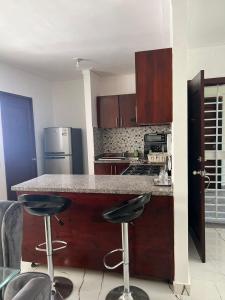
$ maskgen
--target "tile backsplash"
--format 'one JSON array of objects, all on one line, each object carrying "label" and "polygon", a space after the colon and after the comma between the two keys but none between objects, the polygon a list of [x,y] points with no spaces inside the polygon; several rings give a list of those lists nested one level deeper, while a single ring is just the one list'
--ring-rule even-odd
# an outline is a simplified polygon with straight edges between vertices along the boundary
[{"label": "tile backsplash", "polygon": [[134,150],[139,150],[142,154],[144,150],[144,134],[149,133],[171,133],[171,125],[163,125],[161,126],[146,126],[126,128],[122,128],[104,129],[94,128],[95,155],[95,156],[104,153],[119,153],[127,151],[130,153],[134,153]]}]

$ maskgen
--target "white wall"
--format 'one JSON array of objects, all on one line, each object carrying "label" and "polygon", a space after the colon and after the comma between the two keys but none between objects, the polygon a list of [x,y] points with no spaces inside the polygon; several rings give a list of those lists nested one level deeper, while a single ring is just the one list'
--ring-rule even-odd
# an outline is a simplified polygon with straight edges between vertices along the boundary
[{"label": "white wall", "polygon": [[210,47],[206,47],[191,49],[188,50],[188,79],[192,79],[200,70],[205,70],[205,78],[221,77],[225,77],[225,44],[224,46]]},{"label": "white wall", "polygon": [[69,81],[57,82],[53,82],[52,87],[53,116],[54,120],[54,126],[81,128],[82,130],[83,145],[84,165],[84,170],[86,174],[88,172],[87,153],[86,123],[85,111],[84,92],[84,86],[82,76],[80,79]]},{"label": "white wall", "polygon": [[176,293],[181,293],[184,284],[188,288],[190,285],[188,256],[188,204],[187,159],[187,0],[172,0],[173,18],[173,124],[172,128],[173,142],[173,172],[174,194],[174,232],[175,254],[175,278],[174,285]]},{"label": "white wall", "polygon": [[122,75],[112,76],[99,77],[99,96],[110,95],[127,94],[132,93],[136,93],[135,73],[131,73],[133,74]]},{"label": "white wall", "polygon": [[[6,64],[0,63],[0,91],[9,92],[33,98],[34,125],[35,129],[35,133],[36,147],[37,157],[38,173],[41,174],[43,170],[43,143],[42,145],[43,129],[44,127],[51,126],[53,122],[53,118],[51,96],[51,83],[48,81],[32,74],[28,73]],[[0,184],[0,198],[5,197],[5,190],[6,188],[1,179]],[[2,160],[0,163],[0,178],[4,178],[4,163]],[[0,158],[2,157],[0,154]]]}]

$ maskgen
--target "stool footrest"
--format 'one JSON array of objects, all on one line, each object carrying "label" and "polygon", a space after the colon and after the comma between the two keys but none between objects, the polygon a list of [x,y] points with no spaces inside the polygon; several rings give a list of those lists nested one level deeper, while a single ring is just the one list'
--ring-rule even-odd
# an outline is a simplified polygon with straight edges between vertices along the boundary
[{"label": "stool footrest", "polygon": [[123,254],[124,250],[122,249],[116,249],[114,250],[113,250],[109,252],[104,256],[103,260],[104,266],[108,269],[112,270],[115,269],[124,263],[124,261],[123,260],[115,265],[113,266],[109,266],[106,262],[106,258],[111,255],[117,252],[122,252]]},{"label": "stool footrest", "polygon": [[[61,244],[62,246],[51,249],[53,250],[53,252],[63,249],[67,247],[67,242],[59,240],[54,240],[53,239],[52,244]],[[35,250],[39,251],[46,252],[46,243],[45,241],[44,243],[42,243],[36,246],[35,249]],[[44,245],[45,247],[43,247]]]}]

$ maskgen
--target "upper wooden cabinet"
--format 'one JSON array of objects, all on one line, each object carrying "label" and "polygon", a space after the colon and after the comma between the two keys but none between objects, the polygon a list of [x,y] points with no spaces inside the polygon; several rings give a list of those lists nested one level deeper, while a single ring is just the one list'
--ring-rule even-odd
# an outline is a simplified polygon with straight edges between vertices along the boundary
[{"label": "upper wooden cabinet", "polygon": [[98,127],[105,128],[112,128],[119,127],[119,107],[118,96],[104,96],[102,97],[97,97],[97,111]]},{"label": "upper wooden cabinet", "polygon": [[125,94],[127,95],[105,96],[97,97],[97,111],[98,123],[98,127],[103,128],[110,128],[127,127],[131,127],[136,126],[136,94]]},{"label": "upper wooden cabinet", "polygon": [[167,48],[163,49],[156,50],[139,52],[135,53],[136,81],[137,107],[137,124],[161,124],[168,123],[172,122],[172,48]]},{"label": "upper wooden cabinet", "polygon": [[136,94],[129,94],[125,95],[119,95],[119,102],[120,120],[120,127],[132,127],[136,126]]}]

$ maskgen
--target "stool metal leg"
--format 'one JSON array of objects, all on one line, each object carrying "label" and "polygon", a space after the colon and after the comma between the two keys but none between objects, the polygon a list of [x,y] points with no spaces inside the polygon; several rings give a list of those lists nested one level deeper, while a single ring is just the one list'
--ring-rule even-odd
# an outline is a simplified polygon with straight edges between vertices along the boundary
[{"label": "stool metal leg", "polygon": [[124,286],[120,286],[110,291],[106,297],[106,300],[149,300],[149,297],[146,292],[139,288],[135,286],[130,286],[129,271],[129,242],[128,227],[128,223],[122,223],[121,225],[122,237],[123,259],[123,274]]},{"label": "stool metal leg", "polygon": [[53,252],[52,244],[51,223],[51,217],[49,216],[45,216],[44,219],[45,230],[46,248],[47,259],[48,273],[51,279],[52,285],[52,293],[51,300],[61,300],[68,297],[71,293],[73,289],[73,285],[72,281],[66,278],[62,277],[54,277],[53,256],[52,258]]},{"label": "stool metal leg", "polygon": [[47,259],[48,273],[51,279],[52,283],[54,282],[54,271],[53,267],[52,250],[52,245],[51,228],[51,220],[50,216],[45,216],[44,218],[45,230],[46,248]]},{"label": "stool metal leg", "polygon": [[122,238],[123,258],[123,268],[124,286],[124,295],[126,295],[126,298],[123,299],[126,299],[133,300],[133,298],[131,295],[130,291],[129,274],[129,249],[128,230],[128,223],[123,223],[121,224]]}]

